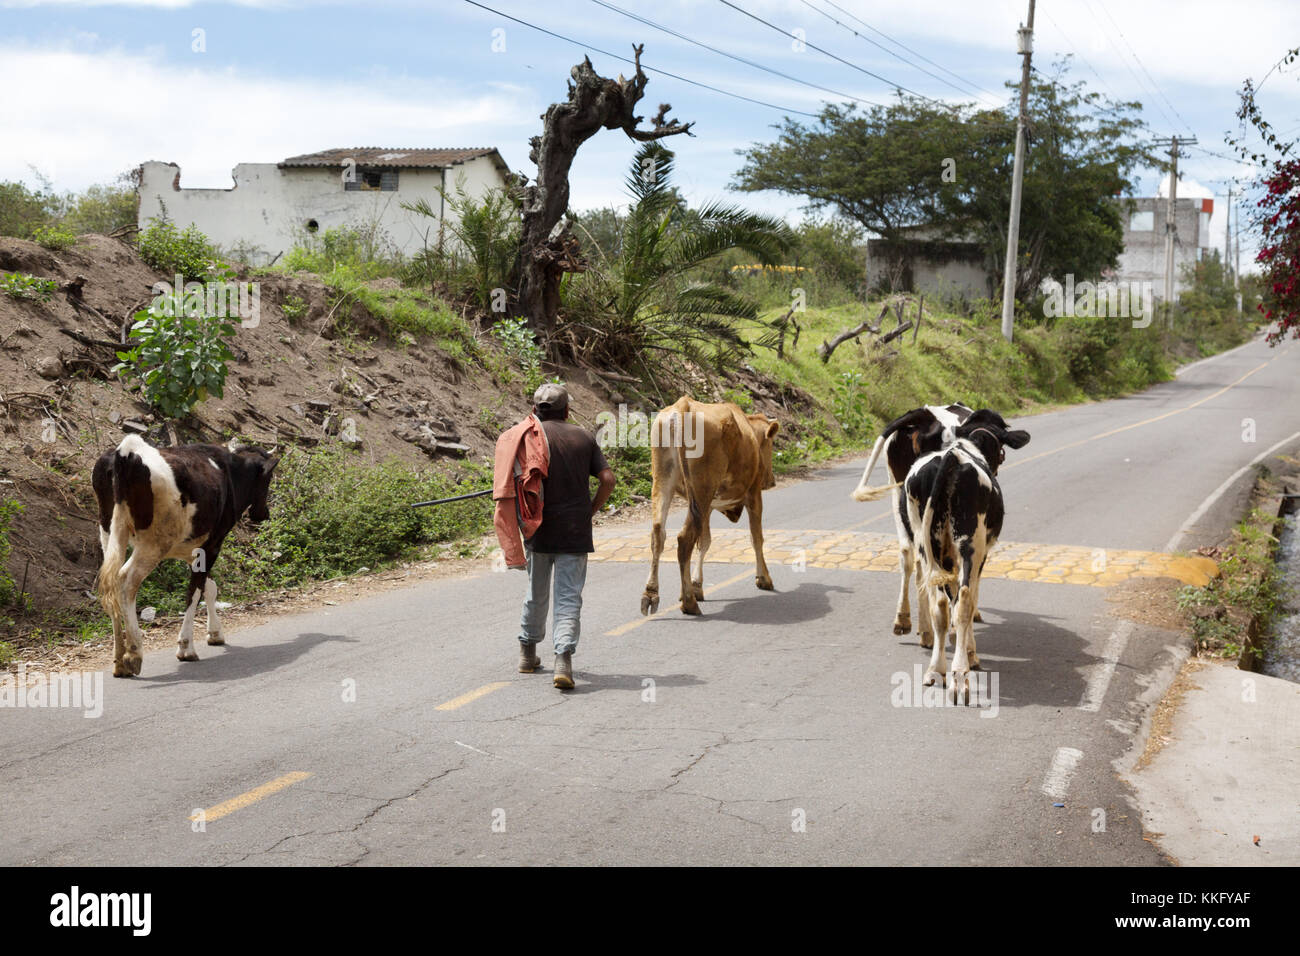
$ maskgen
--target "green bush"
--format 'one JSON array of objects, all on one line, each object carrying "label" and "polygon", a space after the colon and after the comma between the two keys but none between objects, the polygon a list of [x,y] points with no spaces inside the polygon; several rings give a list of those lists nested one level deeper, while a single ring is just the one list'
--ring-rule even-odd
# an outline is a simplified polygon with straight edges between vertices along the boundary
[{"label": "green bush", "polygon": [[77,234],[63,224],[47,226],[38,226],[33,233],[33,237],[36,242],[45,248],[54,251],[61,251],[73,245],[77,239]]},{"label": "green bush", "polygon": [[491,333],[502,345],[508,354],[519,361],[524,373],[524,383],[526,395],[531,395],[542,383],[541,363],[544,355],[525,319],[521,317],[513,319],[502,319],[495,324]]},{"label": "green bush", "polygon": [[129,336],[135,347],[116,353],[120,362],[112,370],[125,372],[128,378],[139,380],[146,400],[167,418],[179,418],[188,414],[194,406],[210,395],[222,398],[228,363],[234,356],[227,341],[235,335],[234,327],[227,318],[186,307],[184,295],[172,294],[134,316],[135,322]]},{"label": "green bush", "polygon": [[252,540],[222,552],[222,584],[237,593],[254,594],[269,588],[288,587],[305,581],[333,578],[417,555],[423,546],[485,534],[492,529],[493,505],[487,498],[421,509],[408,508],[410,503],[478,491],[491,485],[491,471],[479,465],[463,465],[459,477],[391,461],[376,465],[337,445],[310,451],[287,449],[273,477],[269,520],[260,525]]},{"label": "green bush", "polygon": [[57,288],[57,282],[52,279],[46,279],[23,273],[7,273],[0,276],[0,290],[11,298],[18,299],[37,300],[45,303],[50,300]]},{"label": "green bush", "polygon": [[290,272],[308,272],[325,277],[341,269],[357,279],[366,280],[393,275],[400,271],[400,266],[391,255],[387,240],[377,226],[368,228],[343,226],[328,229],[320,233],[302,235],[298,243],[282,259],[284,270]]},{"label": "green bush", "polygon": [[205,282],[218,277],[222,271],[217,250],[210,244],[206,236],[193,223],[181,231],[170,221],[154,218],[138,236],[137,247],[141,256],[149,266],[170,276],[179,274],[187,281]]},{"label": "green bush", "polygon": [[307,303],[300,297],[293,295],[287,295],[281,304],[281,310],[286,320],[292,324],[296,323],[306,316],[307,310]]},{"label": "green bush", "polygon": [[0,503],[0,607],[12,605],[17,597],[14,580],[7,571],[7,563],[12,551],[12,545],[9,539],[9,531],[14,518],[25,509],[17,499],[2,499]]},{"label": "green bush", "polygon": [[[487,311],[494,308],[494,290],[504,289],[518,252],[520,225],[520,213],[515,199],[508,191],[497,188],[486,190],[479,198],[466,193],[462,176],[457,180],[454,193],[441,190],[450,215],[444,220],[453,240],[448,266],[453,275],[458,273],[480,307]],[[414,203],[402,203],[403,208],[429,218],[439,218],[427,201],[422,199]]]}]

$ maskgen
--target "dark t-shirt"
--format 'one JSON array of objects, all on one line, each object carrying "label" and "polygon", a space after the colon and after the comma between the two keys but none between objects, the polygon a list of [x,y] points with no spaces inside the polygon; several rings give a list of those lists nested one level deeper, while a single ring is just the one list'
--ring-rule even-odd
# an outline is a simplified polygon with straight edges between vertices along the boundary
[{"label": "dark t-shirt", "polygon": [[608,467],[604,455],[593,435],[577,425],[560,421],[543,421],[542,426],[549,444],[549,473],[543,481],[543,497],[542,522],[536,533],[524,543],[531,550],[543,553],[564,554],[590,553],[594,551],[591,517],[590,477],[595,476]]}]

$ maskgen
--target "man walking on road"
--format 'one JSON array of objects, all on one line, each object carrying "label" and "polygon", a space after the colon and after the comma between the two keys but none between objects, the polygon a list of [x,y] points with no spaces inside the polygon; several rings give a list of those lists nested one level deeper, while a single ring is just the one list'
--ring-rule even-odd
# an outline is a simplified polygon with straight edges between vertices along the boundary
[{"label": "man walking on road", "polygon": [[[542,514],[540,527],[525,542],[529,589],[523,610],[519,640],[521,646],[520,673],[532,673],[541,665],[535,647],[545,636],[546,620],[551,599],[551,583],[554,576],[554,687],[573,689],[572,656],[579,640],[582,599],[589,553],[594,552],[592,518],[607,502],[616,481],[594,436],[579,426],[567,422],[569,403],[568,391],[561,385],[544,384],[535,392],[533,414],[541,423],[550,457],[546,476],[542,482]],[[589,480],[593,475],[600,480],[595,499],[591,499]]]}]

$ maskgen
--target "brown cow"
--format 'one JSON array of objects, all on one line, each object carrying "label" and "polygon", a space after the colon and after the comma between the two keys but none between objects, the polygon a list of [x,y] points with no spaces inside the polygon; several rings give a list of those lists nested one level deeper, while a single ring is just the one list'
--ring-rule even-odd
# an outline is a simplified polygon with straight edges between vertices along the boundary
[{"label": "brown cow", "polygon": [[[703,598],[703,566],[710,543],[709,514],[718,509],[733,523],[739,520],[742,510],[747,511],[756,564],[756,585],[761,589],[774,589],[763,555],[761,522],[763,490],[775,487],[772,465],[773,440],[780,423],[758,414],[748,415],[732,403],[707,404],[683,397],[657,414],[652,430],[652,499],[651,570],[641,602],[642,614],[656,613],[659,605],[658,564],[665,542],[664,526],[675,494],[688,500],[688,512],[678,539],[678,560],[681,579],[681,608],[684,614],[700,615],[699,600]],[[688,576],[691,554],[698,544],[698,561],[694,580]]]}]

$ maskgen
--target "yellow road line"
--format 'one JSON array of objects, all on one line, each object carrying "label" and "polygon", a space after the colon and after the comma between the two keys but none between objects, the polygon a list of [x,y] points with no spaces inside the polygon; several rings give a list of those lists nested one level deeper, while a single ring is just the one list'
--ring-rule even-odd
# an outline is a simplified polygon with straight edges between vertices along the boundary
[{"label": "yellow road line", "polygon": [[487,695],[510,684],[509,680],[491,683],[445,702],[434,708],[439,711],[448,711],[455,710]]},{"label": "yellow road line", "polygon": [[[652,615],[638,617],[605,633],[605,636],[618,637],[650,621],[681,609],[680,601],[675,604]],[[706,597],[728,586],[753,575],[754,569],[752,568],[733,577],[714,585],[705,588],[704,593]],[[641,558],[607,558],[603,560],[641,560]],[[643,559],[649,561],[648,546]],[[708,560],[712,562],[712,550],[708,555]]]},{"label": "yellow road line", "polygon": [[215,821],[312,776],[309,772],[296,771],[287,773],[245,793],[207,809],[190,817],[191,822],[202,818],[206,822]]},{"label": "yellow road line", "polygon": [[[1048,583],[1066,583],[1105,587],[1138,577],[1167,577],[1200,587],[1219,574],[1215,561],[1201,556],[1180,556],[1163,552],[999,541],[990,555],[982,576]],[[805,531],[777,529],[765,531],[764,557],[773,565],[898,573],[898,547],[895,535],[879,532]],[[648,535],[640,531],[599,534],[593,561],[638,562],[649,560]],[[707,561],[720,563],[753,564],[754,556],[747,531],[726,529],[714,533]],[[644,617],[607,634],[614,637],[645,621]],[[743,574],[723,583],[719,588],[747,576]]]}]

